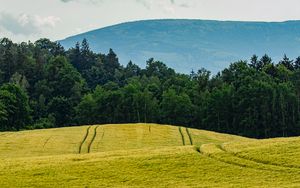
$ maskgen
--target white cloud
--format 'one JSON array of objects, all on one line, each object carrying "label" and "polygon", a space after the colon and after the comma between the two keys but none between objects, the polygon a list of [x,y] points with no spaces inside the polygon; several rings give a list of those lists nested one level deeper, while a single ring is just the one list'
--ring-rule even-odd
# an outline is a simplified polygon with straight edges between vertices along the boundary
[{"label": "white cloud", "polygon": [[37,26],[42,27],[50,27],[54,28],[58,22],[61,22],[61,19],[59,17],[51,16],[43,17],[36,15],[34,17],[34,22],[35,22]]},{"label": "white cloud", "polygon": [[58,22],[62,21],[61,20],[60,18],[53,16],[42,17],[38,15],[21,14],[17,16],[4,12],[0,13],[0,27],[1,29],[16,35],[23,35],[28,36],[37,34],[41,33],[43,29],[48,28],[54,28]]},{"label": "white cloud", "polygon": [[90,3],[95,4],[103,2],[105,0],[60,0],[61,2],[66,3],[73,2],[77,2]]},{"label": "white cloud", "polygon": [[[300,13],[299,8],[300,4],[300,0],[203,0],[41,0],[0,0],[0,36],[8,36],[14,40],[35,40],[41,37],[46,37],[54,40],[61,39],[79,33],[119,23],[138,20],[154,19],[175,18],[226,20],[253,21],[271,21],[300,20]],[[60,22],[59,16],[63,20]]]},{"label": "white cloud", "polygon": [[162,9],[164,12],[174,14],[176,8],[187,8],[191,7],[191,4],[193,0],[159,0],[161,1],[155,0],[134,0],[138,3],[142,5],[146,8],[150,10],[151,9],[155,9],[157,10]]},{"label": "white cloud", "polygon": [[145,0],[136,0],[137,3],[139,3],[145,7],[145,8],[150,9],[151,8],[151,4]]}]

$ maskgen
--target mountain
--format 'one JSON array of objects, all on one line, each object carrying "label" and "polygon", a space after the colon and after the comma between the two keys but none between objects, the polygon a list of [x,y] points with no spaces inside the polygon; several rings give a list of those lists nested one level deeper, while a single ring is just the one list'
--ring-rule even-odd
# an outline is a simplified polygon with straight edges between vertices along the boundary
[{"label": "mountain", "polygon": [[77,41],[82,41],[85,37],[90,44],[91,49],[97,52],[106,53],[110,47],[117,53],[122,64],[127,64],[130,60],[144,68],[146,60],[152,57],[165,63],[179,72],[188,73],[192,70],[197,70],[203,67],[215,73],[226,67],[232,62],[240,60],[247,60],[254,54],[261,56],[266,53],[272,57],[275,62],[281,59],[285,53],[289,58],[295,58],[300,55],[300,21],[272,22],[250,22],[228,21],[170,19],[166,20],[153,20],[139,21],[124,23],[103,28],[84,33],[58,41],[66,48],[73,47]]}]

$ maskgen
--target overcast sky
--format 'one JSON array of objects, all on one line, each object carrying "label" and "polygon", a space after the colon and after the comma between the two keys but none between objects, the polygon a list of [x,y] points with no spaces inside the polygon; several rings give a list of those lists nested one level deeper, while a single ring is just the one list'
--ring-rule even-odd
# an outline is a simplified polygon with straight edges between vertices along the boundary
[{"label": "overcast sky", "polygon": [[176,18],[202,19],[225,20],[260,21],[273,21],[300,20],[300,0],[0,0],[0,38],[4,37],[8,37],[17,42],[30,40],[34,41],[39,38],[44,37],[56,40],[87,31],[115,24],[129,21],[149,19]]}]

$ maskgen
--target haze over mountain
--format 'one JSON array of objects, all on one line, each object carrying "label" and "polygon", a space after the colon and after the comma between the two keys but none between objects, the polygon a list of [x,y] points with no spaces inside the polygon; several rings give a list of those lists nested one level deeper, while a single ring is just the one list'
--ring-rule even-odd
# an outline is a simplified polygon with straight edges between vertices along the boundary
[{"label": "haze over mountain", "polygon": [[85,37],[90,44],[91,49],[98,52],[106,53],[111,48],[116,52],[122,64],[126,64],[130,60],[144,68],[146,60],[152,57],[157,60],[162,61],[179,72],[188,73],[192,70],[197,70],[203,67],[215,73],[221,70],[227,66],[232,62],[240,60],[247,60],[254,54],[261,56],[266,53],[272,57],[275,62],[281,59],[285,53],[289,58],[295,58],[300,55],[300,21],[274,22],[249,22],[227,21],[192,20],[176,19],[168,19],[164,20],[149,20],[124,23],[95,30],[70,37],[60,41],[65,48],[73,47],[77,41],[82,41]]}]

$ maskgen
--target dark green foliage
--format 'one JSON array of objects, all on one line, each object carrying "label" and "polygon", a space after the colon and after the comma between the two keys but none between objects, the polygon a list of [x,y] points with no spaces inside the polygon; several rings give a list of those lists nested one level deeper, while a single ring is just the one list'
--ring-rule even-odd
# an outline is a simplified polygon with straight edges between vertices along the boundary
[{"label": "dark green foliage", "polygon": [[162,119],[163,123],[168,123],[176,125],[189,125],[192,117],[192,108],[193,106],[190,99],[188,95],[184,93],[176,93],[174,89],[170,89],[163,93],[161,105]]},{"label": "dark green foliage", "polygon": [[4,84],[4,85],[0,87],[0,115],[1,129],[4,130],[17,130],[24,129],[27,124],[31,122],[30,109],[29,104],[28,97],[24,91],[18,86],[13,84]]},{"label": "dark green foliage", "polygon": [[118,57],[111,48],[107,54],[98,54],[91,51],[87,41],[83,40],[81,44],[77,43],[75,47],[66,51],[57,43],[44,38],[33,43],[26,43],[16,44],[8,39],[1,39],[0,47],[0,130],[13,130],[45,128],[87,124],[124,123],[146,122],[180,125],[259,138],[300,135],[300,57],[293,61],[286,56],[276,65],[267,54],[260,58],[254,55],[249,64],[245,61],[234,62],[227,68],[212,77],[208,70],[201,69],[188,75],[177,73],[162,62],[156,61],[152,58],[147,61],[146,68],[142,69],[130,61],[125,67],[119,64]]},{"label": "dark green foliage", "polygon": [[279,65],[281,65],[285,66],[288,70],[292,71],[294,68],[293,64],[293,60],[290,60],[285,54],[283,58],[279,63]]},{"label": "dark green foliage", "polygon": [[51,113],[48,117],[44,118],[42,118],[36,121],[32,127],[30,126],[26,127],[29,129],[31,128],[34,129],[39,129],[50,128],[54,128],[55,126],[55,120],[56,120],[54,116]]},{"label": "dark green foliage", "polygon": [[6,125],[5,124],[7,123],[8,117],[8,113],[6,107],[3,103],[4,102],[0,102],[0,123],[1,127],[0,128],[1,130],[5,130],[6,129]]},{"label": "dark green foliage", "polygon": [[300,68],[300,55],[299,58],[298,56],[294,62],[294,68],[295,70],[299,70]]}]

